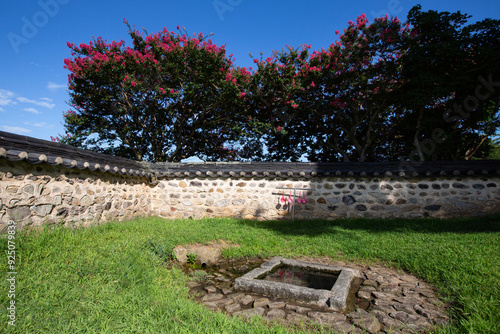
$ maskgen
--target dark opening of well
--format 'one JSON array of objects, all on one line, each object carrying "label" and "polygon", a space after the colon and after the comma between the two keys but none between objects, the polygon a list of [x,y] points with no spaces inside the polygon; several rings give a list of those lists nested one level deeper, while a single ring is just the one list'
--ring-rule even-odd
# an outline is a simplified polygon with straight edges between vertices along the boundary
[{"label": "dark opening of well", "polygon": [[302,268],[285,265],[281,265],[260,279],[277,282],[285,283],[316,289],[330,290],[332,288],[336,281],[340,272],[324,272],[306,268]]}]

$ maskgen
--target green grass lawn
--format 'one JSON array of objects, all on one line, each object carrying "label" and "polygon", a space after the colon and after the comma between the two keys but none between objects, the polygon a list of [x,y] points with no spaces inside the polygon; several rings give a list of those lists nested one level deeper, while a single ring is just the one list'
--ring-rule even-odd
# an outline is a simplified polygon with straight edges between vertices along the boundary
[{"label": "green grass lawn", "polygon": [[444,333],[500,333],[500,216],[448,220],[430,219],[408,220],[404,219],[384,220],[355,219],[328,221],[323,220],[258,222],[229,219],[167,220],[156,218],[139,219],[120,223],[110,223],[86,229],[48,229],[34,233],[16,232],[16,327],[9,326],[6,309],[9,304],[7,274],[7,238],[0,239],[2,254],[0,297],[0,331],[6,333],[288,333],[287,329],[278,325],[268,326],[256,317],[248,322],[209,311],[189,298],[185,283],[188,278],[181,270],[165,265],[169,252],[174,245],[223,239],[242,246],[225,252],[228,257],[258,256],[267,257],[327,256],[334,260],[353,261],[360,263],[383,262],[388,265],[406,270],[438,287],[443,300],[451,305],[452,325],[439,330]]}]

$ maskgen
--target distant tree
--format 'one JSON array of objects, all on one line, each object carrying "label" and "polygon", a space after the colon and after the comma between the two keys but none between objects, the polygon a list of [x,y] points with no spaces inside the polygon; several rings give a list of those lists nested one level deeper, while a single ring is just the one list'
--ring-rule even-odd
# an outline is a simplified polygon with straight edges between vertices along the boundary
[{"label": "distant tree", "polygon": [[178,27],[179,33],[170,32],[165,28],[158,33],[143,35],[126,22],[133,42],[133,47],[126,47],[124,41],[107,43],[100,37],[88,44],[68,44],[72,51],[72,58],[65,59],[65,67],[70,71],[69,78],[70,104],[73,108],[64,115],[64,125],[70,137],[62,136],[63,142],[85,148],[140,160],[161,161],[177,161],[192,156],[213,160],[221,160],[233,154],[227,147],[240,137],[247,118],[243,112],[245,84],[251,80],[250,72],[243,68],[234,68],[231,55],[227,56],[224,46],[218,46],[201,34],[190,37]]},{"label": "distant tree", "polygon": [[495,160],[500,160],[500,138],[496,137],[497,138],[491,138],[489,143],[488,143],[492,148],[489,154],[486,158],[488,159]]}]

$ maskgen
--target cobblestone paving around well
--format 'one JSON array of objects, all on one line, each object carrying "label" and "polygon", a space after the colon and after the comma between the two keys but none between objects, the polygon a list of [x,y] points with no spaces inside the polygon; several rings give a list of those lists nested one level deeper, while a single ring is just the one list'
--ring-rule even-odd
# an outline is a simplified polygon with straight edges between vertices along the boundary
[{"label": "cobblestone paving around well", "polygon": [[253,258],[242,260],[220,260],[219,265],[206,271],[200,270],[191,271],[190,275],[194,278],[188,284],[192,296],[209,309],[222,311],[232,316],[247,317],[258,315],[270,321],[277,321],[290,326],[299,324],[304,325],[318,323],[331,328],[334,332],[345,333],[419,333],[431,330],[435,326],[447,323],[449,319],[445,311],[445,305],[438,298],[430,285],[409,274],[387,268],[381,265],[363,266],[341,262],[329,262],[323,259],[305,258],[299,259],[304,261],[344,266],[358,269],[362,274],[362,279],[354,283],[348,303],[348,308],[343,314],[325,309],[301,305],[299,301],[277,299],[234,291],[232,286],[235,278],[261,264],[265,260]]}]

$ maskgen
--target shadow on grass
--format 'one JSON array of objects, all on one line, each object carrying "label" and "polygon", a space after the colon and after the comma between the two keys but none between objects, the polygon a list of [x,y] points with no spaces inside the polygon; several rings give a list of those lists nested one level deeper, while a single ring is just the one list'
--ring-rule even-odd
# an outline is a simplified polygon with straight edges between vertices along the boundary
[{"label": "shadow on grass", "polygon": [[395,218],[393,219],[378,219],[362,218],[346,219],[326,220],[322,219],[302,220],[252,221],[244,220],[238,222],[241,224],[250,227],[271,230],[284,235],[303,235],[316,236],[324,234],[329,234],[344,233],[348,230],[361,230],[373,233],[397,232],[404,233],[414,232],[423,233],[459,233],[500,232],[500,215],[491,215],[489,216],[447,219],[430,218],[410,219]]}]

